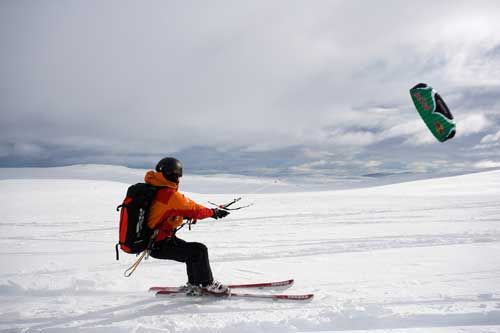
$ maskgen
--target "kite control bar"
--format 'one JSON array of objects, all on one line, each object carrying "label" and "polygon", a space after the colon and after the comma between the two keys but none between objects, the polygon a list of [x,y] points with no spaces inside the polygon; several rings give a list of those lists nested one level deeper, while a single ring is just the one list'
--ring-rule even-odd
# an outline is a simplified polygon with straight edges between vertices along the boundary
[{"label": "kite control bar", "polygon": [[[220,209],[222,209],[228,211],[233,211],[238,210],[252,206],[253,206],[253,203],[247,205],[236,207],[231,208],[230,206],[231,206],[242,199],[242,197],[238,197],[240,198],[236,198],[230,202],[225,204],[217,204],[209,201],[210,204],[215,206]],[[191,225],[197,223],[197,219],[193,219],[185,218],[186,221],[179,226],[174,232],[174,236],[176,232],[186,225],[188,225],[190,231],[191,229]]]},{"label": "kite control bar", "polygon": [[217,207],[218,208],[229,211],[233,211],[238,210],[252,206],[254,204],[243,205],[245,206],[233,207],[231,208],[229,207],[238,202],[243,198],[241,197],[237,198],[236,198],[230,202],[225,204],[217,204],[210,201],[208,202],[211,204]]}]

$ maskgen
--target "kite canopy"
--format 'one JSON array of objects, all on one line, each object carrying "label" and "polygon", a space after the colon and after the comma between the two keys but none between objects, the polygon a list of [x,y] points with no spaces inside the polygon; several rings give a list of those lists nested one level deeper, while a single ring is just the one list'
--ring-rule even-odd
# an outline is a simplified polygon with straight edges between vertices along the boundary
[{"label": "kite canopy", "polygon": [[410,89],[410,94],[417,110],[427,126],[434,136],[441,142],[443,142],[454,137],[456,132],[455,124],[453,117],[444,101],[438,93],[431,87],[424,83],[420,83]]}]

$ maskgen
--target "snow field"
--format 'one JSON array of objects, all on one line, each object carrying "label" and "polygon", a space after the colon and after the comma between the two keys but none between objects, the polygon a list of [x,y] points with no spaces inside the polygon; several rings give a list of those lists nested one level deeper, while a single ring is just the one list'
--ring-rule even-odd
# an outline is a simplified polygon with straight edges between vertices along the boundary
[{"label": "snow field", "polygon": [[[244,195],[244,201],[255,203],[251,208],[234,212],[226,219],[217,221],[210,219],[199,221],[190,232],[185,228],[178,233],[182,239],[203,242],[208,246],[215,278],[228,283],[257,282],[295,278],[295,286],[285,291],[292,293],[316,293],[311,302],[279,302],[256,300],[173,297],[158,298],[146,291],[150,285],[180,285],[186,281],[184,264],[153,259],[145,260],[131,278],[123,278],[123,272],[136,258],[122,252],[120,261],[115,260],[114,245],[117,239],[117,213],[115,209],[122,199],[129,184],[115,182],[68,179],[49,180],[17,179],[0,181],[1,225],[0,244],[0,330],[19,332],[327,332],[335,331],[388,332],[500,332],[500,171],[493,171],[456,177],[436,179],[361,189],[324,192],[257,194]],[[186,194],[204,205],[209,200],[219,202],[231,200],[233,195]]]}]

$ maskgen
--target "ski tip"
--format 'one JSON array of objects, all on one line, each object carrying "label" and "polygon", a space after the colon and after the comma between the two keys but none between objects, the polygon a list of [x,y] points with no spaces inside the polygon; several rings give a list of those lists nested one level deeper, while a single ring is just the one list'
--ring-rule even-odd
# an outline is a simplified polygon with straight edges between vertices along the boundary
[{"label": "ski tip", "polygon": [[294,281],[293,279],[289,279],[289,280],[278,281],[268,282],[257,283],[237,284],[229,284],[228,287],[231,288],[258,288],[262,289],[267,288],[286,287],[290,287],[293,283]]},{"label": "ski tip", "polygon": [[294,279],[288,279],[290,280],[285,280],[281,281],[266,283],[268,284],[263,284],[263,287],[291,287],[293,284],[294,283]]},{"label": "ski tip", "polygon": [[279,285],[281,284],[286,285],[290,285],[294,283],[294,279],[287,279],[289,280],[285,280],[272,283],[275,284]]},{"label": "ski tip", "polygon": [[274,283],[273,284],[274,287],[281,287],[279,286],[286,287],[291,287],[294,283],[294,279],[288,279],[290,280],[286,280]]},{"label": "ski tip", "polygon": [[302,295],[274,295],[275,297],[275,299],[292,300],[309,300],[313,298],[314,296],[314,294],[304,294]]}]

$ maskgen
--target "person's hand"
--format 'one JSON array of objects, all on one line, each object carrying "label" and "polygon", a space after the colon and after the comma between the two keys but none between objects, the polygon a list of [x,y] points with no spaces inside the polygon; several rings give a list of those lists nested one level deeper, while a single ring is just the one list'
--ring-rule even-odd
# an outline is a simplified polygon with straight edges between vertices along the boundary
[{"label": "person's hand", "polygon": [[213,213],[212,217],[215,219],[218,219],[226,217],[228,214],[229,216],[229,212],[225,210],[217,208],[213,208],[215,209],[212,209]]}]

